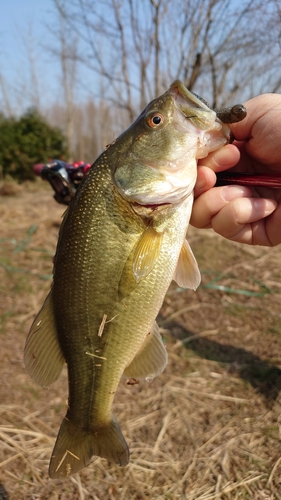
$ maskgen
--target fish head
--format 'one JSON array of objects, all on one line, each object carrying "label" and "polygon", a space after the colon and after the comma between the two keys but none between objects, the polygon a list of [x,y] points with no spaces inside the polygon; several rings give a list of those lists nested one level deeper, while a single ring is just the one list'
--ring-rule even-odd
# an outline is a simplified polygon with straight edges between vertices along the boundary
[{"label": "fish head", "polygon": [[229,141],[230,133],[229,128],[218,119],[216,113],[195,95],[191,92],[179,81],[175,81],[163,95],[149,103],[136,120],[116,141],[113,147],[112,177],[115,185],[121,196],[135,206],[140,206],[152,212],[181,202],[192,193],[197,175],[197,159],[205,157],[208,153],[221,147]]}]

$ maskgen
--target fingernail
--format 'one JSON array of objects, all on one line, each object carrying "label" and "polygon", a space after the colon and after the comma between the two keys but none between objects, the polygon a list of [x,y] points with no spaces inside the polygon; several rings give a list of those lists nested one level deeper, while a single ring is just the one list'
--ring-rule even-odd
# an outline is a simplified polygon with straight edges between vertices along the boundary
[{"label": "fingernail", "polygon": [[251,191],[249,188],[241,186],[225,186],[221,191],[221,197],[226,201],[230,201],[237,198],[251,196]]}]

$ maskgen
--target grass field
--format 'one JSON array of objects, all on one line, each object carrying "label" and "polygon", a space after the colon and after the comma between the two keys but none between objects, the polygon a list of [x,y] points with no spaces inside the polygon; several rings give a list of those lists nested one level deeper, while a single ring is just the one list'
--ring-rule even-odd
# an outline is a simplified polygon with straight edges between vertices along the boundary
[{"label": "grass field", "polygon": [[131,464],[123,468],[110,465],[104,460],[93,456],[93,463],[78,475],[64,480],[50,480],[47,474],[49,459],[57,432],[65,411],[67,399],[67,376],[65,370],[57,383],[47,390],[36,386],[25,371],[22,358],[25,339],[30,325],[50,286],[53,256],[63,208],[53,200],[51,191],[43,182],[13,190],[7,189],[0,198],[0,324],[1,346],[0,371],[1,375],[0,434],[0,480],[11,500],[35,499],[46,500],[86,499],[107,500],[186,499],[190,500],[249,499],[266,500],[281,499],[281,274],[281,248],[248,247],[226,241],[210,231],[197,231],[190,227],[189,239],[202,273],[202,283],[197,292],[182,290],[172,283],[160,314],[159,322],[169,356],[169,362],[165,372],[151,383],[141,382],[136,385],[127,385],[126,380],[121,381],[115,400],[114,410],[131,450]]}]

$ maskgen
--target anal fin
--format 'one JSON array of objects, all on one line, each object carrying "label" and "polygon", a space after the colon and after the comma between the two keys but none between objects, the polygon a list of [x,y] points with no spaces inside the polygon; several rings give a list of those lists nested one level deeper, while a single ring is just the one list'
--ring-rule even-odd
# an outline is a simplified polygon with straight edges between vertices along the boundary
[{"label": "anal fin", "polygon": [[186,239],[181,249],[179,258],[175,272],[173,278],[180,287],[186,288],[190,288],[196,290],[199,285],[201,281],[201,276],[196,259],[195,258],[190,246]]},{"label": "anal fin", "polygon": [[35,382],[44,387],[47,387],[57,380],[62,370],[65,361],[58,340],[55,322],[52,298],[52,291],[50,291],[42,307],[36,317],[32,325],[26,341],[24,355],[24,362],[28,372]]},{"label": "anal fin", "polygon": [[163,372],[166,366],[168,358],[167,352],[162,340],[157,323],[155,321],[152,331],[148,333],[140,349],[129,365],[124,369],[124,376],[137,379],[144,378],[148,381],[150,381],[156,376]]}]

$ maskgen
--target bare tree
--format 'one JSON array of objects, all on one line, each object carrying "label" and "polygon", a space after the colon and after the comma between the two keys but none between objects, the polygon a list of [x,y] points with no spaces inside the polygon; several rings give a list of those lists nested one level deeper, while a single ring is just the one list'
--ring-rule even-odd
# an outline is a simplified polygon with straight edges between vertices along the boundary
[{"label": "bare tree", "polygon": [[[280,75],[271,70],[280,56],[279,33],[275,22],[275,31],[272,29],[278,13],[278,3],[274,0],[248,0],[238,4],[233,0],[184,0],[105,0],[98,2],[91,0],[70,0],[66,2],[54,0],[55,4],[59,4],[60,14],[82,42],[83,52],[79,54],[79,60],[103,78],[107,85],[106,99],[127,110],[130,120],[148,100],[156,96],[176,78],[182,79],[190,89],[202,94],[214,107],[250,97],[254,92],[280,90]],[[265,69],[268,76],[265,80]]]},{"label": "bare tree", "polygon": [[30,76],[29,79],[30,98],[31,106],[40,111],[41,105],[38,76],[37,63],[38,59],[36,53],[36,48],[37,46],[33,32],[32,24],[30,23],[27,28],[28,32],[24,35],[22,32],[21,37],[26,50],[27,58],[29,66],[29,72]]},{"label": "bare tree", "polygon": [[58,26],[54,27],[50,30],[55,41],[53,48],[50,46],[46,47],[48,51],[59,60],[61,69],[61,78],[64,100],[64,127],[63,127],[68,143],[70,155],[68,160],[72,162],[73,158],[72,152],[74,145],[74,124],[75,102],[75,93],[77,86],[77,70],[78,48],[78,36],[71,30],[63,13],[66,4],[65,0],[54,0],[54,3],[58,17]]},{"label": "bare tree", "polygon": [[3,104],[4,102],[3,108],[7,116],[12,117],[13,113],[12,112],[12,108],[8,94],[6,82],[0,71],[0,90],[3,100]]},{"label": "bare tree", "polygon": [[[53,0],[58,16],[58,28],[52,31],[56,34],[57,46],[52,52],[60,59],[64,97],[64,106],[54,105],[50,114],[66,133],[73,157],[92,162],[107,144],[134,119],[139,110],[150,100],[165,90],[174,79],[179,78],[191,89],[208,100],[213,107],[228,105],[266,91],[277,91],[281,89],[280,64],[280,9],[276,0],[248,0],[240,3],[238,12],[235,0],[172,0],[102,0],[98,2],[93,0]],[[78,68],[81,63],[92,69],[95,86],[95,100],[91,99],[79,105],[74,102]]]},{"label": "bare tree", "polygon": [[89,100],[81,106],[81,105],[75,107],[74,126],[76,132],[73,151],[75,159],[82,159],[85,161],[92,163],[103,150],[107,144],[111,142],[114,137],[114,131],[112,125],[114,121],[114,112],[107,103],[102,100],[96,103],[92,100]]},{"label": "bare tree", "polygon": [[[3,70],[0,76],[0,96],[2,93],[2,98],[4,103],[3,110],[7,116],[15,116],[28,108],[34,108],[39,111],[41,107],[40,96],[40,88],[38,75],[39,73],[37,64],[40,57],[38,48],[38,44],[33,33],[33,28],[32,23],[28,23],[23,29],[18,28],[17,37],[20,43],[20,48],[19,52],[22,57],[21,68],[18,63],[15,74],[18,78],[5,78],[5,64],[3,64]],[[25,105],[23,108],[23,101]],[[20,73],[20,79],[18,76]],[[41,88],[42,91],[42,83]]]}]

